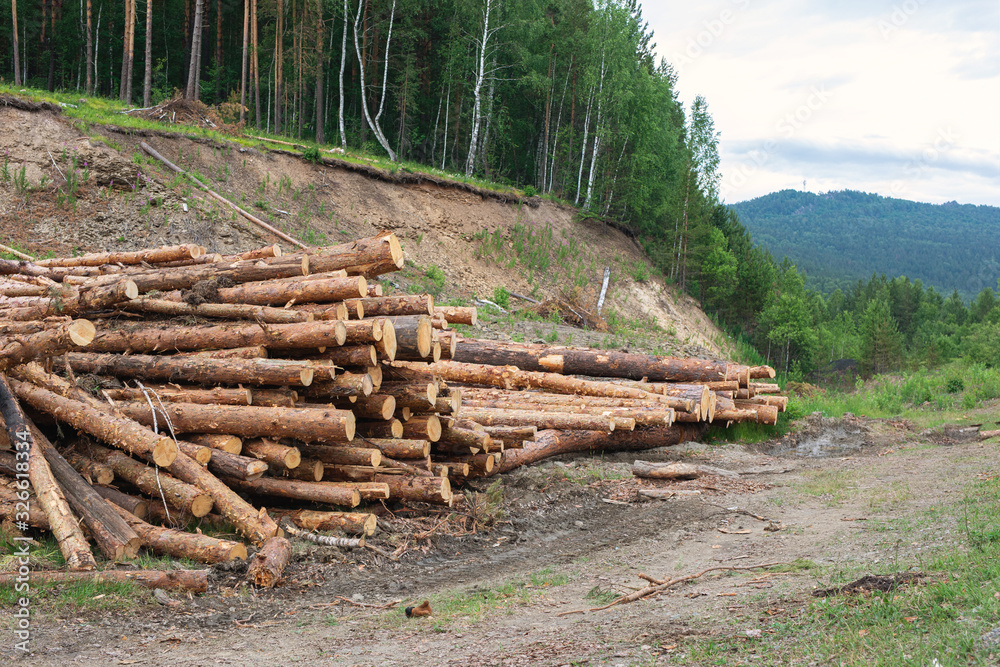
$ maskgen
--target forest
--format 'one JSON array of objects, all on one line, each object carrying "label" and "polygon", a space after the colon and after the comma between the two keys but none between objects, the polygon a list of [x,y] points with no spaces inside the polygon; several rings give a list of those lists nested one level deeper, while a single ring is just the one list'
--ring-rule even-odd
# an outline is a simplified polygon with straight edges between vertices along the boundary
[{"label": "forest", "polygon": [[[580,216],[601,219],[632,234],[667,281],[695,296],[730,332],[745,339],[784,372],[800,376],[840,357],[858,358],[869,373],[964,356],[987,363],[1000,363],[986,340],[1000,332],[1000,309],[991,285],[984,285],[969,307],[959,291],[946,298],[920,281],[874,275],[867,283],[829,272],[841,289],[825,295],[807,288],[806,276],[787,258],[780,264],[752,238],[734,210],[721,202],[717,131],[706,100],[698,96],[688,109],[678,100],[676,73],[669,62],[655,58],[653,36],[635,0],[380,0],[146,0],[102,0],[12,0],[0,7],[0,78],[17,86],[114,98],[144,108],[176,95],[213,105],[231,126],[337,146],[414,169],[433,170],[519,188],[527,196],[545,196],[578,206]],[[808,210],[809,247],[817,254],[825,241],[819,234],[832,207],[829,196],[794,205],[785,215]],[[809,275],[824,275],[830,257],[817,255]],[[764,206],[757,200],[746,205],[748,218]],[[875,269],[903,274],[890,262]]]},{"label": "forest", "polygon": [[992,287],[1000,275],[1000,209],[990,206],[961,205],[956,202],[933,205],[854,191],[815,193],[785,190],[735,204],[731,206],[757,241],[777,257],[788,257],[807,274],[807,285],[829,294],[836,288],[846,289],[859,279],[867,279],[874,272],[908,276],[947,292],[957,289],[962,298],[973,299],[984,287]]}]

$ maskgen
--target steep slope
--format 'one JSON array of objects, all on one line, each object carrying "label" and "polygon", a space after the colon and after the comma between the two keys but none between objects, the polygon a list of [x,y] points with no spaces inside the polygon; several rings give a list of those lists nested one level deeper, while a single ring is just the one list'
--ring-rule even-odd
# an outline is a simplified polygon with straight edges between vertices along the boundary
[{"label": "steep slope", "polygon": [[215,190],[307,244],[329,244],[391,228],[402,239],[409,266],[398,289],[432,289],[442,299],[493,298],[497,287],[539,299],[562,298],[594,310],[605,267],[611,267],[611,280],[604,315],[631,326],[638,336],[655,324],[670,350],[697,344],[720,356],[724,337],[693,301],[654,276],[639,247],[623,233],[600,223],[576,220],[574,208],[536,198],[521,200],[515,193],[492,193],[442,179],[401,172],[390,173],[333,161],[313,165],[292,152],[250,149],[235,143],[223,144],[195,136],[90,126],[86,135],[52,108],[34,111],[0,106],[0,143],[6,148],[9,173],[24,171],[24,188],[10,180],[0,183],[0,233],[5,244],[17,244],[34,253],[125,249],[194,241],[222,254],[243,250],[278,240],[194,189],[186,180],[174,176],[140,150],[139,142],[146,141],[167,158],[202,177]]},{"label": "steep slope", "polygon": [[947,293],[956,288],[964,298],[972,298],[985,287],[994,288],[1000,275],[1000,207],[961,205],[954,202],[938,205],[927,204],[853,191],[845,191],[817,194],[792,190],[784,190],[731,206],[755,239],[778,259],[786,256],[807,274],[811,286],[826,291],[850,286],[858,280],[868,280],[873,273],[883,273],[890,277],[905,275]]}]

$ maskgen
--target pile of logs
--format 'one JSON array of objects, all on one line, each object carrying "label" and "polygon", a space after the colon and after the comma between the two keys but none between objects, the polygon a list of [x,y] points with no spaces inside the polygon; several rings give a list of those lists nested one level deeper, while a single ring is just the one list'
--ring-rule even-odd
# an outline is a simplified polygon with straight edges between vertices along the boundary
[{"label": "pile of logs", "polygon": [[454,486],[565,452],[644,449],[695,439],[709,422],[753,421],[772,425],[785,405],[768,367],[463,338],[451,326],[477,324],[475,308],[436,306],[431,295],[385,295],[372,279],[403,267],[403,253],[395,235],[385,233],[353,242],[286,255],[276,245],[233,256],[212,255],[196,244],[27,262],[0,260],[0,401],[6,430],[0,438],[0,520],[52,531],[71,571],[95,568],[90,540],[109,561],[130,560],[140,547],[210,563],[248,556],[245,544],[184,530],[196,522],[224,531],[230,526],[244,540],[259,547],[251,579],[270,586],[278,579],[290,553],[282,533],[336,530],[361,537],[347,541],[358,547],[376,529],[375,515],[357,508],[376,501],[454,505]]}]

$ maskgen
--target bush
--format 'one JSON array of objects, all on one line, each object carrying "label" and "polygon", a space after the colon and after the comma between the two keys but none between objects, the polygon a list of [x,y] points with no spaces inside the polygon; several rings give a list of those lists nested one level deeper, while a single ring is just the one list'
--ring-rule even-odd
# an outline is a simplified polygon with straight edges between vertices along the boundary
[{"label": "bush", "polygon": [[509,309],[510,295],[509,291],[502,286],[495,286],[493,294],[493,302],[505,309]]},{"label": "bush", "polygon": [[303,159],[310,162],[314,164],[318,164],[321,160],[320,152],[317,147],[307,147],[302,154]]},{"label": "bush", "polygon": [[528,185],[524,187],[523,192],[525,197],[533,197],[537,195],[537,189],[532,185]]}]

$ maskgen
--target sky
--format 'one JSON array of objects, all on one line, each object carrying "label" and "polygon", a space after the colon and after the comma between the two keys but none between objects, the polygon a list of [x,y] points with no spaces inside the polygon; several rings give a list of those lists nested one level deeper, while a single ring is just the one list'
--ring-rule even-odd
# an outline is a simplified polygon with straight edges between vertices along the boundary
[{"label": "sky", "polygon": [[957,202],[1000,206],[1000,0],[704,0],[641,0],[643,16],[653,31],[657,54],[675,66],[679,96],[688,110],[696,95],[704,95],[720,136],[721,195],[726,203],[733,203],[787,188],[817,192],[850,189],[930,203]]}]

